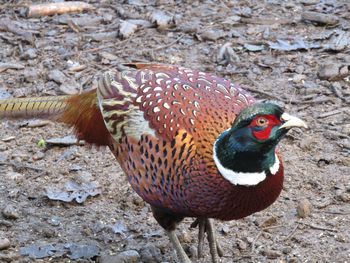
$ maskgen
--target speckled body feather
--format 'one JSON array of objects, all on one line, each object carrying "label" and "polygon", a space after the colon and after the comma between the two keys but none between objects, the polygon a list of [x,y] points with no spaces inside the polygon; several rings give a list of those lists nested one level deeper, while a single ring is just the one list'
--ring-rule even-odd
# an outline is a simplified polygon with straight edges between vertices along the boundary
[{"label": "speckled body feather", "polygon": [[220,133],[229,128],[241,109],[254,102],[253,98],[243,90],[224,79],[210,74],[173,66],[153,65],[137,65],[140,70],[107,75],[100,83],[98,91],[99,104],[107,127],[114,139],[111,149],[126,174],[133,189],[148,203],[167,212],[181,216],[216,218],[225,220],[238,219],[266,208],[277,198],[282,188],[283,178],[283,169],[282,164],[277,173],[256,186],[249,187],[233,185],[221,176],[213,160],[213,145]]}]

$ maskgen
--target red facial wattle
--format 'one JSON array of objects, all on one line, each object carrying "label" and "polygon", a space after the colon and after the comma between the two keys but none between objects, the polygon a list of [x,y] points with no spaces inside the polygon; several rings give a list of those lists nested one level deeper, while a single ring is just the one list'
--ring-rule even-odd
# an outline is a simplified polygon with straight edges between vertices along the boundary
[{"label": "red facial wattle", "polygon": [[[251,127],[253,136],[257,139],[260,140],[267,140],[270,136],[271,131],[274,126],[282,124],[281,123],[281,121],[274,115],[259,115],[253,119],[249,127]],[[263,118],[267,120],[266,125],[262,126],[259,126],[258,123],[257,123],[260,118]]]},{"label": "red facial wattle", "polygon": [[255,137],[259,140],[265,140],[269,138],[271,131],[271,127],[267,126],[269,127],[267,127],[262,130],[257,131],[253,131],[253,133],[254,137]]}]

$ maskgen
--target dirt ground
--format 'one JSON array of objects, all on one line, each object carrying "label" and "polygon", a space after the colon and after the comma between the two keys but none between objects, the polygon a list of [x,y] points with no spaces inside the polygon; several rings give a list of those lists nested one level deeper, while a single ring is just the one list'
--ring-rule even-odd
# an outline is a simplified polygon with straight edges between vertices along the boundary
[{"label": "dirt ground", "polygon": [[[240,220],[215,223],[224,252],[223,262],[350,262],[350,72],[350,2],[329,0],[261,1],[248,0],[220,1],[125,0],[121,1],[88,1],[95,9],[77,13],[28,18],[26,6],[32,1],[0,1],[0,94],[2,98],[76,93],[91,88],[100,73],[126,62],[136,61],[170,63],[215,73],[242,85],[258,99],[273,101],[305,120],[311,127],[307,130],[294,130],[280,145],[280,151],[284,159],[285,175],[284,189],[278,200],[266,210]],[[0,121],[0,262],[176,262],[175,256],[168,239],[152,217],[150,209],[130,188],[117,163],[107,149],[98,149],[74,144],[40,147],[37,141],[72,135],[72,131],[61,125],[50,122]],[[83,203],[51,200],[47,195],[50,191],[66,192],[65,185],[72,182],[91,187],[86,194],[101,193],[88,197]],[[188,253],[192,255],[196,252],[197,230],[188,228],[193,219],[188,218],[180,225],[178,233]],[[211,262],[207,249],[205,257],[196,262]]]}]

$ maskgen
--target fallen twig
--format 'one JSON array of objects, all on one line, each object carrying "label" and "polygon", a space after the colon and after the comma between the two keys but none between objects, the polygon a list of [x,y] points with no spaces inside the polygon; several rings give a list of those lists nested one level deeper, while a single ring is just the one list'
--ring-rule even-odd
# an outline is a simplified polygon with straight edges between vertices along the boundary
[{"label": "fallen twig", "polygon": [[298,222],[296,223],[300,224],[313,228],[313,229],[322,230],[334,232],[338,232],[336,231],[338,230],[329,228],[319,226],[315,226],[315,225],[303,222]]},{"label": "fallen twig", "polygon": [[[101,46],[94,48],[83,50],[76,52],[72,53],[72,55],[76,55],[80,53],[80,52],[85,53],[94,53],[100,51],[104,49],[116,47],[120,48],[122,44],[123,45],[128,42],[132,39],[132,35],[130,38],[117,42],[118,43],[113,42],[112,44],[108,44],[103,46]],[[119,53],[123,53],[126,51],[124,50],[119,50],[115,52],[113,52],[114,55]],[[130,50],[132,50],[131,48]]]},{"label": "fallen twig", "polygon": [[261,230],[264,231],[271,229],[276,229],[277,228],[284,227],[284,225],[277,225],[273,226],[270,226],[262,228]]},{"label": "fallen twig", "polygon": [[268,97],[272,99],[274,99],[278,101],[282,100],[281,99],[281,98],[274,95],[270,93],[257,89],[245,86],[244,85],[244,89],[252,92],[255,93]]},{"label": "fallen twig", "polygon": [[291,24],[296,22],[298,21],[290,19],[272,18],[273,19],[267,18],[248,18],[242,17],[240,20],[241,23],[251,24],[268,25],[278,24],[282,25],[287,24]]},{"label": "fallen twig", "polygon": [[325,14],[317,12],[307,11],[306,11],[301,14],[301,19],[313,22],[320,24],[327,25],[335,25],[339,23],[339,19],[337,16],[333,15]]},{"label": "fallen twig", "polygon": [[18,70],[20,69],[24,69],[24,66],[22,64],[14,63],[0,63],[0,73],[6,71],[8,69],[14,69]]},{"label": "fallen twig", "polygon": [[254,253],[255,251],[255,244],[259,238],[262,234],[264,232],[260,231],[256,237],[254,239],[251,245],[251,253]]},{"label": "fallen twig", "polygon": [[167,48],[175,44],[185,36],[186,35],[182,35],[180,36],[176,39],[168,44],[154,48],[154,49],[151,50],[156,51],[166,48]]},{"label": "fallen twig", "polygon": [[347,135],[341,132],[331,130],[327,130],[327,131],[326,135],[327,134],[331,137],[335,138],[339,137],[340,138],[350,139],[350,136]]},{"label": "fallen twig", "polygon": [[334,104],[334,100],[332,98],[326,97],[320,97],[322,98],[317,98],[312,100],[304,101],[291,101],[291,104],[298,104],[302,105],[311,104],[318,104],[328,102],[333,102]]},{"label": "fallen twig", "polygon": [[350,211],[323,211],[323,213],[331,214],[344,215],[350,215]]},{"label": "fallen twig", "polygon": [[284,240],[285,241],[289,240],[294,234],[298,228],[299,227],[298,223],[287,236]]},{"label": "fallen twig", "polygon": [[343,109],[337,109],[335,110],[323,113],[318,116],[318,118],[325,118],[335,115],[339,114],[343,112]]},{"label": "fallen twig", "polygon": [[94,9],[94,7],[90,4],[80,1],[73,1],[69,2],[49,3],[30,5],[27,10],[27,17],[35,17],[48,16],[58,14],[62,14],[66,13],[75,12],[89,11]]}]

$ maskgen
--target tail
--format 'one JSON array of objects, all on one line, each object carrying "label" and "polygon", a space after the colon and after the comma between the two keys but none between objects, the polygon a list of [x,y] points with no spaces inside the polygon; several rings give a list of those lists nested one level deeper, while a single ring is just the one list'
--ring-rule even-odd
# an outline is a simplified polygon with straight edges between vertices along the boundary
[{"label": "tail", "polygon": [[22,98],[12,98],[0,100],[0,118],[22,118],[26,119],[31,118],[44,118],[51,117],[51,119],[56,116],[57,116],[63,112],[67,106],[66,100],[70,97],[68,96],[57,96],[55,97],[44,97]]},{"label": "tail", "polygon": [[35,118],[48,119],[59,122],[65,123],[73,127],[76,134],[79,139],[84,140],[88,143],[101,146],[104,145],[110,145],[111,137],[106,127],[97,102],[96,90],[92,90],[82,94],[69,96],[36,97],[32,98],[13,98],[0,100],[0,119],[7,118],[12,119],[17,118],[26,119]]}]

